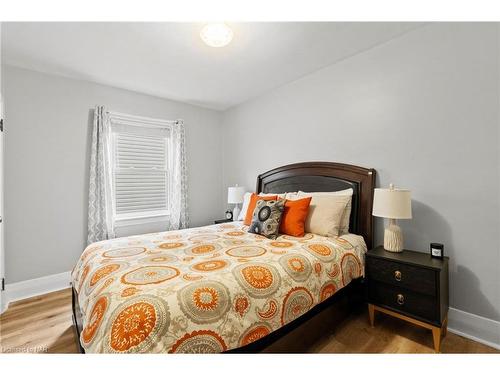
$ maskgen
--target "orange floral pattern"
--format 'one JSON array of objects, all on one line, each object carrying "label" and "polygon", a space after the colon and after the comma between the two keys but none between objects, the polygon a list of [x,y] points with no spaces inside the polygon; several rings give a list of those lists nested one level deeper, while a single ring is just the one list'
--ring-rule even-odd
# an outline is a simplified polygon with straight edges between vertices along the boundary
[{"label": "orange floral pattern", "polygon": [[128,297],[132,296],[141,290],[134,287],[128,287],[123,290],[121,294],[122,297]]},{"label": "orange floral pattern", "polygon": [[121,305],[116,309],[111,317],[107,331],[108,336],[105,345],[106,352],[115,353],[140,352],[147,351],[154,342],[151,338],[155,338],[167,329],[170,323],[170,316],[166,304],[159,299],[151,296],[140,296],[130,299]]},{"label": "orange floral pattern", "polygon": [[312,244],[307,246],[308,248],[309,249],[315,253],[321,256],[328,256],[330,255],[332,251],[331,250],[328,246],[321,244]]},{"label": "orange floral pattern", "polygon": [[294,246],[293,245],[293,243],[285,241],[274,241],[270,242],[270,245],[274,247],[282,248],[286,248]]},{"label": "orange floral pattern", "polygon": [[203,276],[199,275],[184,274],[183,276],[182,276],[184,280],[189,281],[194,281],[199,280],[203,278]]},{"label": "orange floral pattern", "polygon": [[240,346],[244,346],[256,341],[266,336],[272,332],[272,330],[270,326],[264,323],[258,323],[255,325],[250,327],[243,335],[240,341]]},{"label": "orange floral pattern", "polygon": [[242,317],[248,312],[250,305],[250,303],[248,297],[244,295],[240,294],[234,298],[234,309],[240,317]]},{"label": "orange floral pattern", "polygon": [[334,263],[329,271],[327,271],[327,275],[331,278],[335,278],[339,275],[340,271],[340,268],[339,264],[335,263]]},{"label": "orange floral pattern", "polygon": [[116,271],[120,268],[120,264],[109,264],[99,268],[93,273],[89,283],[90,287],[94,286],[101,280],[105,277]]},{"label": "orange floral pattern", "polygon": [[316,237],[315,236],[315,235],[311,233],[307,233],[302,237],[297,237],[286,235],[284,235],[281,237],[285,240],[292,241],[303,242],[311,240]]},{"label": "orange floral pattern", "polygon": [[281,280],[279,273],[275,267],[268,264],[260,263],[252,263],[248,264],[240,265],[234,268],[233,274],[242,287],[247,291],[250,296],[258,298],[268,296],[272,294],[279,288]]},{"label": "orange floral pattern", "polygon": [[108,298],[105,296],[101,296],[95,303],[91,310],[90,317],[88,323],[85,327],[82,332],[81,337],[83,344],[87,345],[91,343],[95,336],[97,331],[102,323],[103,318],[108,306]]},{"label": "orange floral pattern", "polygon": [[141,343],[144,337],[148,337],[156,323],[156,316],[153,305],[142,302],[138,302],[121,311],[113,323],[111,331],[111,336],[110,345],[114,350],[122,352],[128,350],[132,347],[136,346]]},{"label": "orange floral pattern", "polygon": [[86,264],[83,269],[83,271],[80,277],[79,285],[78,288],[77,292],[79,292],[80,291],[83,284],[85,280],[89,273],[90,269],[90,265],[88,264]]},{"label": "orange floral pattern", "polygon": [[210,323],[216,321],[224,315],[229,310],[230,304],[230,296],[229,291],[226,286],[219,282],[213,281],[199,281],[188,285],[181,290],[177,295],[180,307],[184,313],[189,319],[198,324],[205,323]]},{"label": "orange floral pattern", "polygon": [[175,343],[169,353],[179,353],[202,354],[218,353],[227,350],[227,346],[222,337],[215,332],[208,330],[200,330],[185,335]]},{"label": "orange floral pattern", "polygon": [[337,289],[336,285],[332,282],[329,282],[324,285],[323,286],[320,291],[320,302],[322,302],[324,301],[335,294],[337,290]]},{"label": "orange floral pattern", "polygon": [[363,275],[365,244],[361,237],[350,234],[337,238],[328,238],[306,233],[304,237],[279,236],[275,241],[247,232],[247,228],[235,221],[228,226],[219,225],[168,232],[150,234],[101,242],[90,246],[85,251],[72,272],[73,285],[78,286],[79,305],[83,307],[83,331],[80,336],[80,341],[87,353],[215,353],[251,344],[297,318],[319,303],[329,298],[351,281]]},{"label": "orange floral pattern", "polygon": [[226,251],[226,254],[231,256],[234,257],[257,257],[261,256],[265,254],[267,250],[264,248],[260,246],[250,245],[244,245],[240,246],[234,247]]},{"label": "orange floral pattern", "polygon": [[267,289],[272,285],[273,281],[273,275],[271,271],[265,266],[259,265],[253,265],[246,267],[242,268],[241,272],[245,281],[253,287],[257,289]]},{"label": "orange floral pattern", "polygon": [[192,268],[194,271],[205,272],[210,272],[219,270],[227,266],[228,262],[224,260],[210,260],[212,261],[207,261],[198,263],[193,265]]},{"label": "orange floral pattern", "polygon": [[161,254],[157,254],[149,252],[149,254],[154,254],[151,256],[145,257],[138,260],[142,263],[174,263],[178,258],[174,256],[169,254],[167,255]]},{"label": "orange floral pattern", "polygon": [[186,250],[186,254],[194,256],[205,255],[216,251],[218,247],[213,244],[200,244],[198,245],[192,246],[192,247]]},{"label": "orange floral pattern", "polygon": [[231,236],[243,236],[245,233],[241,231],[234,231],[232,232],[227,232],[226,235]]},{"label": "orange floral pattern", "polygon": [[265,304],[263,310],[259,309],[258,308],[257,313],[261,319],[271,319],[275,316],[278,311],[278,304],[274,299],[270,299],[266,305]]},{"label": "orange floral pattern", "polygon": [[329,262],[336,261],[340,253],[340,247],[337,247],[329,241],[311,241],[310,243],[306,243],[302,245],[305,250],[314,256],[318,259],[324,262]]},{"label": "orange floral pattern", "polygon": [[96,294],[100,294],[107,288],[111,285],[112,285],[115,280],[115,278],[111,277],[107,279],[106,279],[101,286],[97,289]]},{"label": "orange floral pattern", "polygon": [[313,306],[314,302],[313,297],[311,293],[307,288],[303,287],[295,287],[290,290],[286,295],[283,302],[281,320],[282,326],[294,320],[302,315],[306,312]]},{"label": "orange floral pattern", "polygon": [[359,276],[361,272],[361,263],[359,259],[354,254],[350,253],[346,253],[342,256],[340,268],[342,269],[342,281],[344,286],[349,284],[351,281]]},{"label": "orange floral pattern", "polygon": [[320,276],[322,270],[322,266],[321,263],[317,262],[314,265],[314,270],[317,275]]},{"label": "orange floral pattern", "polygon": [[179,248],[184,246],[184,243],[178,242],[174,242],[170,243],[163,243],[158,246],[159,248],[168,250],[173,249]]},{"label": "orange floral pattern", "polygon": [[162,283],[178,276],[180,272],[177,268],[169,266],[161,266],[146,266],[135,269],[124,274],[121,278],[121,282],[124,284],[136,285],[157,284]]},{"label": "orange floral pattern", "polygon": [[290,276],[294,280],[300,282],[307,280],[310,276],[312,272],[312,266],[309,260],[305,256],[298,254],[288,254],[280,258],[279,262],[283,268]]}]

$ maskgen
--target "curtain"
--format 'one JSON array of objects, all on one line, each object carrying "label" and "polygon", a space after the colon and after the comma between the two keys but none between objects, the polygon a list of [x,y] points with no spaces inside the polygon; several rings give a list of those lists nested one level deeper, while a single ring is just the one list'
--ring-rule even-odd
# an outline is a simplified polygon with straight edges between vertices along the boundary
[{"label": "curtain", "polygon": [[168,229],[170,230],[183,229],[189,227],[189,222],[187,198],[187,166],[185,146],[185,130],[183,120],[178,120],[173,124],[171,138],[172,136],[172,167],[171,172],[172,176],[171,203],[169,222]]},{"label": "curtain", "polygon": [[88,236],[87,240],[88,244],[108,239],[114,238],[113,205],[111,154],[111,127],[108,113],[103,106],[96,106],[94,113],[93,127],[91,148],[90,171],[88,212]]}]

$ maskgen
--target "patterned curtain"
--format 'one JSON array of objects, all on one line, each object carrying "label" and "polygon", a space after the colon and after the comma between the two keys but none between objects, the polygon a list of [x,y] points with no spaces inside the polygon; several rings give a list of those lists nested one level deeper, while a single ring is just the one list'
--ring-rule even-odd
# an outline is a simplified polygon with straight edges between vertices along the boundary
[{"label": "patterned curtain", "polygon": [[187,198],[187,167],[185,145],[185,130],[183,120],[178,120],[172,127],[172,157],[172,170],[171,211],[169,222],[169,230],[183,229],[189,227],[189,222]]},{"label": "patterned curtain", "polygon": [[88,217],[88,234],[87,243],[90,244],[95,242],[113,238],[115,237],[114,229],[113,214],[112,179],[110,140],[111,140],[111,127],[108,114],[103,106],[96,106],[94,113],[90,166]]}]

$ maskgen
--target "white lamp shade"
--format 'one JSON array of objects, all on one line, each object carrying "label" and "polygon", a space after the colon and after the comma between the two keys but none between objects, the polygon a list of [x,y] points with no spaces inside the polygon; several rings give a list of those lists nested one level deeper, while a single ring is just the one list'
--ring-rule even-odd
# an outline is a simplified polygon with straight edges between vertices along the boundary
[{"label": "white lamp shade", "polygon": [[399,189],[393,189],[375,188],[374,193],[373,210],[372,212],[373,216],[395,219],[412,219],[411,200],[411,193],[409,190]]},{"label": "white lamp shade", "polygon": [[236,186],[232,187],[228,187],[228,203],[231,204],[238,204],[243,203],[243,199],[244,197],[245,191],[244,187]]}]

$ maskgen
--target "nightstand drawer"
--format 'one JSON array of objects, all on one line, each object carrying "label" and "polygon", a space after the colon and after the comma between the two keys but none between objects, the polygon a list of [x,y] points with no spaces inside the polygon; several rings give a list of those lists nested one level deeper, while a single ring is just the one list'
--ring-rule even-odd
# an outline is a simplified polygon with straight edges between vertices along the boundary
[{"label": "nightstand drawer", "polygon": [[400,263],[384,259],[370,257],[367,261],[366,266],[369,279],[375,280],[401,287],[423,294],[434,296],[436,295],[436,273],[434,270]]},{"label": "nightstand drawer", "polygon": [[389,285],[371,280],[368,282],[368,302],[380,305],[384,305],[392,309],[432,322],[439,324],[438,311],[435,298],[430,296],[414,293],[406,289]]}]

